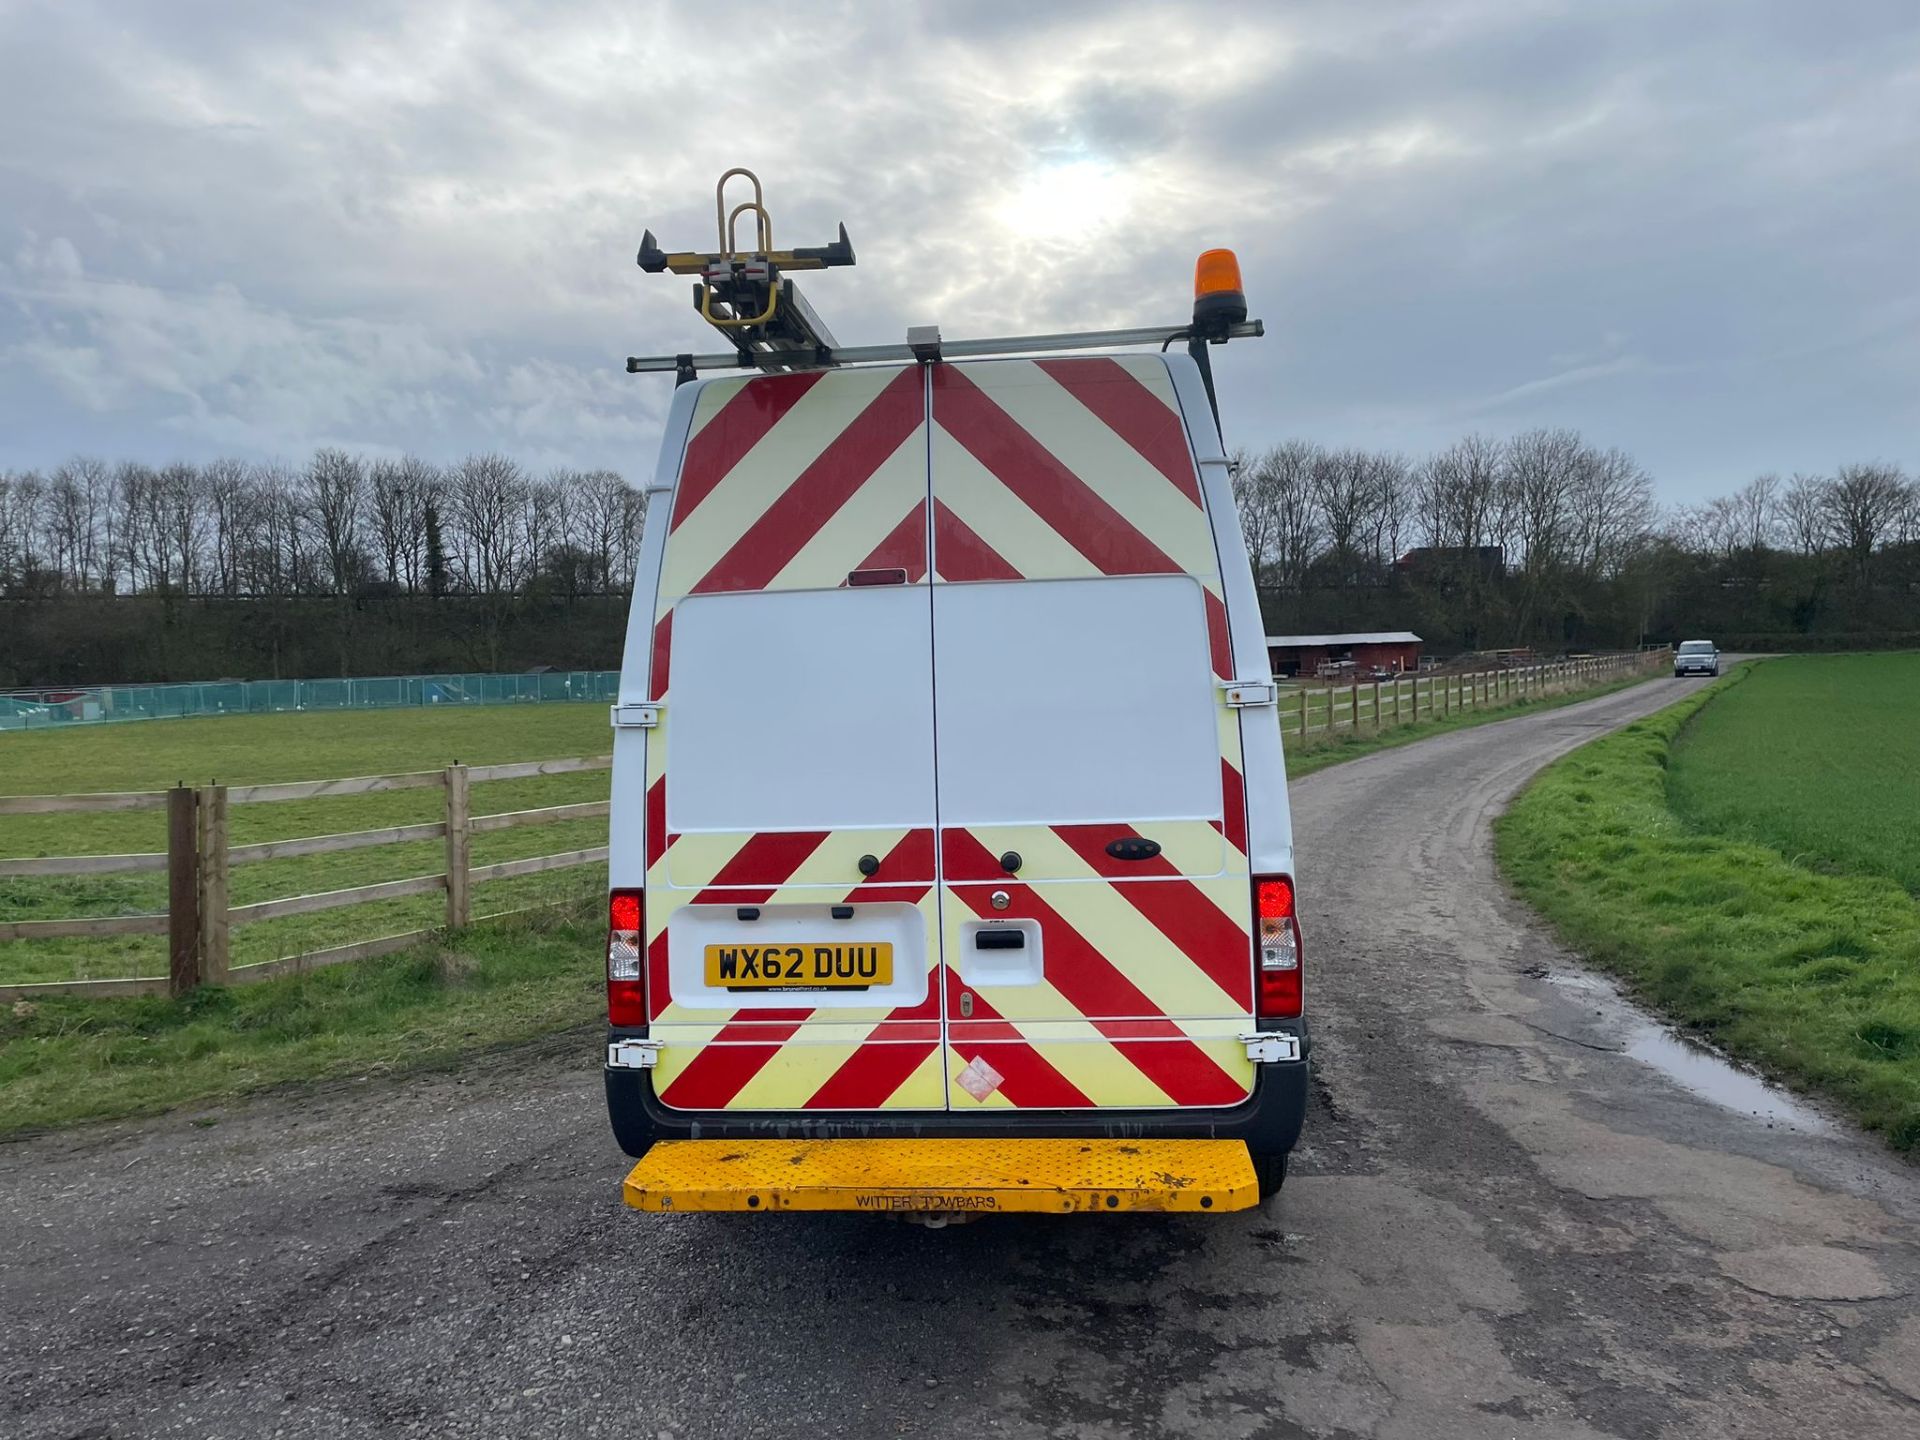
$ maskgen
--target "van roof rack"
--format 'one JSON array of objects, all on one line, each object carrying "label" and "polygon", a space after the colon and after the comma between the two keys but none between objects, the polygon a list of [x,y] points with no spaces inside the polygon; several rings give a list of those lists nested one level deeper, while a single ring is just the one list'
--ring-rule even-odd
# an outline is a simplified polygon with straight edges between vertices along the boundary
[{"label": "van roof rack", "polygon": [[[1100,348],[1169,344],[1194,338],[1190,325],[1050,333],[945,341],[936,326],[910,327],[906,343],[850,347],[824,346],[806,358],[796,354],[727,352],[629,357],[625,365],[629,373],[686,372],[683,378],[691,378],[693,372],[756,366],[765,370],[821,368],[834,365],[969,358]],[[1256,338],[1264,335],[1263,321],[1249,320],[1231,325],[1223,338]]]},{"label": "van roof rack", "polygon": [[[867,363],[937,360],[1149,345],[1167,346],[1182,340],[1197,363],[1217,417],[1208,345],[1264,335],[1263,322],[1249,319],[1237,260],[1229,250],[1204,251],[1197,263],[1193,320],[1183,325],[1055,333],[945,341],[936,326],[910,327],[905,344],[840,347],[784,271],[852,266],[856,259],[843,222],[829,245],[777,251],[760,178],[745,167],[733,167],[721,176],[715,192],[718,251],[668,252],[645,230],[636,261],[644,272],[695,275],[694,308],[732,347],[725,352],[627,357],[627,373],[674,372],[677,384],[691,381],[702,370],[750,368],[773,373]],[[727,182],[741,176],[752,186],[752,198],[727,207]],[[740,246],[738,221],[748,213],[754,218],[754,249]]]}]

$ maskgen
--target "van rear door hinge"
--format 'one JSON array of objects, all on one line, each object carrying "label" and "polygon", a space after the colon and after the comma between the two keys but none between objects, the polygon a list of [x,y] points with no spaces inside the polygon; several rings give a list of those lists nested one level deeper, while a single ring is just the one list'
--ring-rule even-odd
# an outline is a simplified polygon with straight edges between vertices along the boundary
[{"label": "van rear door hinge", "polygon": [[651,1039],[629,1039],[610,1042],[608,1046],[606,1066],[611,1069],[651,1069],[657,1065],[659,1042]]},{"label": "van rear door hinge", "polygon": [[657,703],[615,704],[611,709],[611,723],[614,729],[639,728],[654,728],[658,726],[662,707]]},{"label": "van rear door hinge", "polygon": [[1238,1037],[1246,1046],[1248,1059],[1256,1063],[1274,1063],[1298,1061],[1302,1055],[1299,1036],[1288,1032],[1260,1031],[1245,1033]]},{"label": "van rear door hinge", "polygon": [[1249,708],[1276,704],[1278,699],[1278,686],[1272,681],[1235,681],[1224,682],[1225,703],[1232,708]]}]

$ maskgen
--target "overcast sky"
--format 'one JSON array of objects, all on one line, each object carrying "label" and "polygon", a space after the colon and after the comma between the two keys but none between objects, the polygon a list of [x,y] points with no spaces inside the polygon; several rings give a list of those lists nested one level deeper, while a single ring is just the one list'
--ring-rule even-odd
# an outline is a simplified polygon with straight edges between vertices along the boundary
[{"label": "overcast sky", "polygon": [[1564,424],[1640,457],[1669,501],[1694,500],[1766,471],[1820,470],[1853,458],[1920,464],[1920,10],[1914,0],[1751,3],[1507,0],[1232,5],[1099,3],[570,5],[336,0],[318,4],[0,0],[0,468],[45,466],[77,450],[142,459],[297,456],[322,443],[445,459],[492,447],[529,462],[649,470],[671,379],[624,375],[625,354],[712,348],[679,280],[641,275],[632,256],[647,225],[670,247],[710,246],[713,179],[731,163],[762,173],[780,245],[820,243],[845,219],[861,264],[801,282],[843,343],[896,340],[910,323],[938,322],[949,337],[1181,320],[1199,248],[1234,246],[1268,335],[1218,357],[1229,442],[1258,448],[1292,436],[1419,452],[1466,433]]}]

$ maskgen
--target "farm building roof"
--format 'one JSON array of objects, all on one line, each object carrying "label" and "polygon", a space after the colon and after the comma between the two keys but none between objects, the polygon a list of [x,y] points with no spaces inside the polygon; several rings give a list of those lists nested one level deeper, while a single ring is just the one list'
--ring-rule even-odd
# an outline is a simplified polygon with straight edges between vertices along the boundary
[{"label": "farm building roof", "polygon": [[1359,644],[1395,644],[1422,643],[1421,637],[1411,632],[1376,632],[1337,634],[1265,636],[1265,644],[1269,647],[1315,647],[1348,646]]}]

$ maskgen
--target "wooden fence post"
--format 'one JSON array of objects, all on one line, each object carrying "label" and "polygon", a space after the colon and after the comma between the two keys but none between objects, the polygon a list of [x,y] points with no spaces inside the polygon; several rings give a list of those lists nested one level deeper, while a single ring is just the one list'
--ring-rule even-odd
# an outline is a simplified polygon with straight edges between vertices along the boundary
[{"label": "wooden fence post", "polygon": [[1302,684],[1300,691],[1300,736],[1303,743],[1307,740],[1309,732],[1309,718],[1311,687]]},{"label": "wooden fence post", "polygon": [[200,891],[197,808],[197,792],[190,787],[178,786],[168,791],[169,957],[168,994],[176,998],[191,992],[199,982],[200,919],[199,908]]},{"label": "wooden fence post", "polygon": [[445,769],[446,879],[446,923],[450,929],[459,929],[469,925],[471,918],[470,879],[470,797],[468,768],[457,763]]},{"label": "wooden fence post", "polygon": [[202,984],[225,985],[229,978],[229,916],[228,795],[226,786],[211,784],[198,792],[199,908],[199,979]]},{"label": "wooden fence post", "polygon": [[1357,681],[1350,682],[1350,723],[1349,727],[1354,733],[1358,733],[1360,722],[1360,712],[1358,707],[1359,693]]}]

